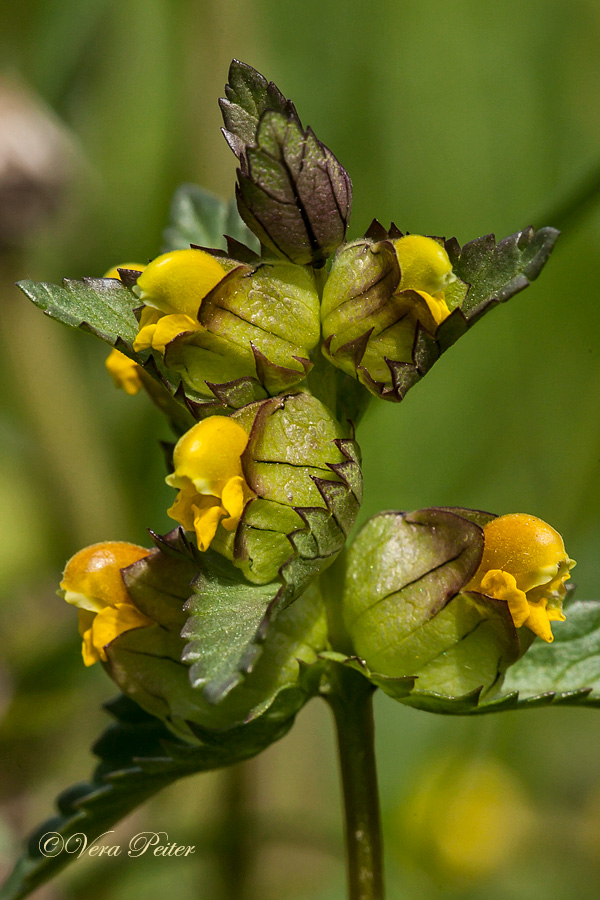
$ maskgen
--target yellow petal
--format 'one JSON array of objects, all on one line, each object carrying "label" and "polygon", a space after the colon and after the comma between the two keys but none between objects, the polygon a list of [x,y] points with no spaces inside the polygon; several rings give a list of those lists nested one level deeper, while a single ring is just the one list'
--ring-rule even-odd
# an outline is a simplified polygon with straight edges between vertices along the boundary
[{"label": "yellow petal", "polygon": [[156,323],[151,323],[140,328],[140,329],[133,343],[133,347],[134,351],[139,352],[143,350],[151,348],[153,343],[153,338],[156,327]]},{"label": "yellow petal", "polygon": [[223,527],[230,532],[236,529],[243,511],[246,502],[250,495],[253,496],[253,492],[249,491],[243,477],[237,476],[228,481],[223,490],[221,500],[222,505],[227,512],[228,516],[223,522]]},{"label": "yellow petal", "polygon": [[241,458],[248,441],[248,436],[242,426],[230,418],[223,416],[213,416],[205,419],[194,426],[180,439],[175,448],[173,457],[175,469],[174,476],[169,476],[168,483],[173,484],[175,479],[188,478],[199,493],[221,497],[226,484],[234,477],[243,477]]},{"label": "yellow petal", "polygon": [[90,626],[82,635],[82,657],[85,666],[89,667],[101,659],[100,653],[94,648],[92,633],[92,627]]},{"label": "yellow petal", "polygon": [[525,624],[531,630],[545,641],[549,643],[553,642],[554,638],[550,626],[550,618],[544,600],[539,603],[529,605],[530,614]]},{"label": "yellow petal", "polygon": [[141,313],[138,333],[133,343],[133,347],[134,351],[139,352],[145,349],[150,349],[153,345],[153,338],[157,323],[163,317],[163,313],[150,307],[145,307]]},{"label": "yellow petal", "polygon": [[215,536],[220,519],[227,514],[216,498],[208,497],[202,497],[199,504],[192,507],[194,515],[194,528],[196,535],[199,550],[206,551]]},{"label": "yellow petal", "polygon": [[566,618],[561,609],[556,608],[552,607],[546,606],[546,610],[549,621],[565,621]]},{"label": "yellow petal", "polygon": [[182,479],[180,485],[173,484],[173,476],[167,476],[166,482],[171,486],[179,487],[179,491],[174,502],[167,512],[168,515],[183,526],[185,530],[190,531],[194,529],[194,515],[192,507],[194,503],[198,498],[198,494],[192,483],[187,479]]},{"label": "yellow petal", "polygon": [[434,294],[444,289],[455,277],[452,272],[452,266],[447,253],[443,245],[434,239],[420,235],[407,235],[393,242],[400,267],[401,279],[398,287],[399,291],[410,289]]},{"label": "yellow petal", "polygon": [[479,590],[488,596],[507,602],[511,616],[516,627],[520,627],[526,623],[530,613],[530,609],[525,592],[518,589],[514,576],[504,571],[498,570],[489,570],[480,581]]},{"label": "yellow petal", "polygon": [[572,566],[565,565],[568,559],[562,538],[557,531],[537,517],[524,514],[511,514],[496,518],[484,527],[484,551],[481,567],[485,569],[496,568],[506,569],[514,575],[520,589],[527,592],[533,588],[550,582],[555,578],[560,566],[564,569],[564,581],[569,577],[568,572]]},{"label": "yellow petal", "polygon": [[182,333],[201,330],[202,326],[197,321],[186,315],[180,314],[163,316],[154,327],[151,339],[152,348],[164,354],[166,345],[176,337]]},{"label": "yellow petal", "polygon": [[101,660],[106,661],[105,647],[118,636],[129,630],[154,624],[152,620],[144,615],[130,602],[118,604],[114,607],[106,607],[97,614],[92,625],[91,644]]},{"label": "yellow petal", "polygon": [[124,390],[128,395],[135,395],[140,391],[142,384],[139,374],[139,366],[132,360],[124,354],[114,348],[105,361],[105,365],[114,382],[116,387]]},{"label": "yellow petal", "polygon": [[156,324],[163,317],[164,313],[151,307],[144,307],[141,311],[139,322],[140,330],[150,324]]},{"label": "yellow petal", "polygon": [[421,311],[417,305],[414,311],[416,317],[424,327],[431,330],[429,319],[430,317],[433,321],[435,329],[450,315],[450,311],[443,297],[436,297],[424,291],[414,291],[421,299],[426,310]]},{"label": "yellow petal", "polygon": [[225,270],[216,259],[206,252],[195,249],[186,249],[165,253],[153,260],[144,270],[137,282],[141,300],[147,305],[156,307],[166,313],[182,313],[196,319],[202,300],[225,276]]}]

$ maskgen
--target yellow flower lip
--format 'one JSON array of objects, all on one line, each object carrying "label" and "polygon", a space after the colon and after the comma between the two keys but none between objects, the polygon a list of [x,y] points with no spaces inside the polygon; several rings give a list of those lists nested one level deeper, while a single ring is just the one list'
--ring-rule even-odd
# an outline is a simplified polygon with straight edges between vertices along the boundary
[{"label": "yellow flower lip", "polygon": [[60,586],[66,602],[79,608],[79,628],[83,640],[82,653],[85,665],[88,666],[99,660],[107,661],[105,646],[127,630],[153,624],[151,620],[138,610],[132,602],[121,576],[121,570],[147,556],[151,552],[140,546],[124,542],[105,542],[92,545],[76,553],[67,563]]},{"label": "yellow flower lip", "polygon": [[244,479],[241,458],[248,441],[248,436],[242,426],[230,418],[223,416],[211,416],[199,422],[181,437],[174,450],[174,472],[166,478],[167,484],[180,490],[168,514],[190,531],[195,531],[199,548],[202,552],[207,549],[215,536],[219,523],[229,532],[236,529],[247,502],[255,496]]},{"label": "yellow flower lip", "polygon": [[549,622],[565,620],[561,608],[566,592],[565,583],[570,577],[570,571],[575,565],[566,552],[562,538],[556,530],[539,518],[526,514],[510,514],[494,519],[484,526],[484,550],[479,568],[465,589],[478,592],[506,601],[516,627],[525,625],[549,643],[553,638]]},{"label": "yellow flower lip", "polygon": [[191,317],[195,322],[203,299],[225,276],[225,270],[216,259],[206,252],[196,249],[186,249],[167,252],[159,256],[147,265],[137,281],[137,289],[142,302],[167,314],[181,314]]}]

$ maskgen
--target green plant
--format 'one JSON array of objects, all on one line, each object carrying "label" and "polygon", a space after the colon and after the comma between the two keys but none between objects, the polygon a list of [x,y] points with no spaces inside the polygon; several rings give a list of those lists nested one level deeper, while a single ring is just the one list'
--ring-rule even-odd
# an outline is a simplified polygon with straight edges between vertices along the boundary
[{"label": "green plant", "polygon": [[[336,719],[345,803],[350,898],[372,900],[383,895],[371,701],[377,687],[399,702],[437,713],[471,715],[552,704],[598,705],[600,698],[593,659],[598,645],[598,603],[564,603],[572,561],[554,529],[532,516],[446,508],[376,514],[349,543],[362,498],[360,451],[354,432],[371,400],[399,403],[447,349],[490,309],[527,287],[547,261],[559,233],[551,228],[527,228],[498,242],[490,234],[462,246],[454,239],[405,234],[374,221],[363,238],[346,243],[352,196],[350,177],[331,152],[303,127],[293,104],[252,68],[234,60],[222,106],[227,141],[238,158],[237,210],[197,187],[183,185],[174,199],[162,254],[146,266],[127,263],[99,277],[55,285],[21,281],[20,288],[49,316],[98,336],[113,348],[106,364],[116,383],[130,393],[144,390],[169,420],[177,443],[168,447],[169,483],[178,493],[168,514],[179,524],[169,535],[152,534],[154,549],[111,541],[79,551],[68,563],[60,586],[66,601],[77,607],[85,665],[100,661],[123,695],[108,706],[116,720],[94,748],[101,761],[91,781],[60,796],[58,817],[40,826],[1,895],[6,900],[24,896],[70,861],[63,848],[70,839],[92,839],[164,786],[185,775],[230,765],[260,752],[291,729],[297,711],[315,695],[326,699]],[[550,623],[559,621],[555,643]]]}]

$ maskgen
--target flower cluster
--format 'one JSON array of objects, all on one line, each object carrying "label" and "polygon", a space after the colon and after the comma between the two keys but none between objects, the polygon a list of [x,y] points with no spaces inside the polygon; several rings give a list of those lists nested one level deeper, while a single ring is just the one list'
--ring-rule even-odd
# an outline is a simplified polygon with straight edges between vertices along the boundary
[{"label": "flower cluster", "polygon": [[[417,679],[419,691],[452,696],[498,688],[505,670],[525,652],[534,635],[551,642],[551,622],[560,622],[571,562],[558,533],[535,517],[442,509],[380,514],[367,522],[336,569],[338,605],[326,618],[319,577],[337,560],[355,524],[362,497],[360,454],[353,430],[371,397],[399,402],[439,356],[487,310],[520,290],[541,271],[557,235],[550,229],[526,229],[498,244],[488,236],[461,247],[456,241],[386,229],[375,220],[362,239],[346,242],[352,197],[351,178],[332,153],[300,122],[294,106],[252,69],[234,61],[222,107],[227,141],[239,160],[237,196],[236,238],[210,249],[178,239],[146,265],[127,263],[86,282],[85,324],[113,346],[105,365],[116,384],[131,396],[145,389],[176,430],[167,484],[178,492],[168,513],[179,527],[155,539],[154,551],[121,543],[99,544],[78,553],[68,562],[61,585],[66,601],[78,607],[85,665],[100,661],[127,694],[190,740],[201,727],[232,727],[277,706],[292,690],[294,712],[320,681],[314,672],[329,664],[318,654],[350,650],[361,658],[367,675],[383,685],[390,679]],[[94,320],[89,291],[96,295],[104,313]]]}]

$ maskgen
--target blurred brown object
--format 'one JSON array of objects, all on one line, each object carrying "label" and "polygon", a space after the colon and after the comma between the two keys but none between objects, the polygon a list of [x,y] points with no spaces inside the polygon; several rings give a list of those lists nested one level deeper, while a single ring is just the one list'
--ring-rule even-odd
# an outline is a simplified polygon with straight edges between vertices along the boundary
[{"label": "blurred brown object", "polygon": [[17,79],[0,74],[0,251],[19,248],[26,244],[30,235],[57,211],[64,196],[69,177],[69,170],[75,158],[74,146],[69,134],[52,112],[42,101]]}]

